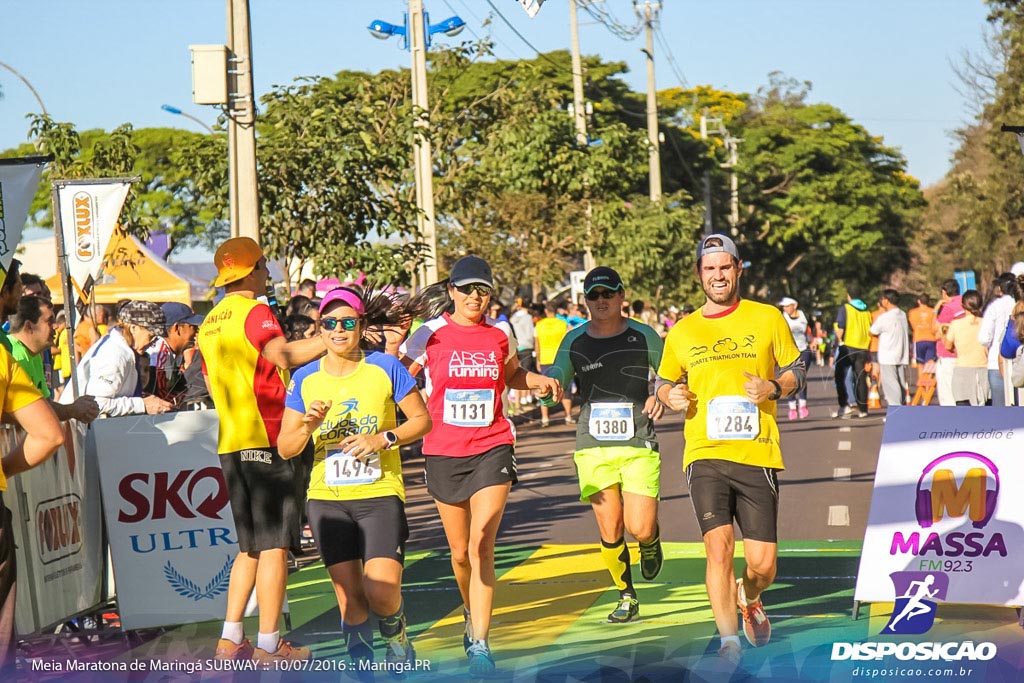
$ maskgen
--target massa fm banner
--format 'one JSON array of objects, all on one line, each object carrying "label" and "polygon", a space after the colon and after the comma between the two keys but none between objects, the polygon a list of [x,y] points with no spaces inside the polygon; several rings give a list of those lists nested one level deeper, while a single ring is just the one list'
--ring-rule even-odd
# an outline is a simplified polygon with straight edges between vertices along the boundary
[{"label": "massa fm banner", "polygon": [[889,411],[883,435],[854,600],[865,602],[891,602],[908,597],[904,579],[909,576],[918,593],[929,599],[953,603],[1024,606],[1024,496],[1019,489],[1024,479],[1024,412],[1020,408],[930,407],[900,407]]}]

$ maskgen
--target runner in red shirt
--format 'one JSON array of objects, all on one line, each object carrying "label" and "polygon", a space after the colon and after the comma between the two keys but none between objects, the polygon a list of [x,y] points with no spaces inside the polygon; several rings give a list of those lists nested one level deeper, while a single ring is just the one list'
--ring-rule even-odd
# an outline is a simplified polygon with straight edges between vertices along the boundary
[{"label": "runner in red shirt", "polygon": [[492,674],[496,668],[487,643],[495,584],[494,550],[496,537],[511,485],[517,482],[513,427],[504,414],[502,398],[507,388],[532,390],[560,401],[563,391],[558,381],[520,368],[515,343],[508,322],[488,322],[484,316],[495,289],[490,266],[481,258],[466,255],[453,265],[446,287],[448,310],[420,326],[402,347],[403,361],[414,376],[424,370],[428,409],[434,428],[424,437],[425,477],[428,491],[435,500],[451,552],[453,571],[464,602],[465,633],[464,640],[471,676]]}]

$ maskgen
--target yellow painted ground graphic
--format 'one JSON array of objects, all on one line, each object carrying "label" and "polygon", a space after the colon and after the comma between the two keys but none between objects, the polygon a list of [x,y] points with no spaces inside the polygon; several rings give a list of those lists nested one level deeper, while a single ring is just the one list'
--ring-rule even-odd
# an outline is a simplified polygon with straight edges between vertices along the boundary
[{"label": "yellow painted ground graphic", "polygon": [[[538,548],[529,558],[500,577],[496,589],[490,640],[494,652],[540,648],[548,645],[577,621],[580,617],[607,589],[611,581],[594,544],[545,546]],[[416,638],[417,652],[441,659],[464,658],[462,647],[463,617],[460,607],[450,613]]]}]

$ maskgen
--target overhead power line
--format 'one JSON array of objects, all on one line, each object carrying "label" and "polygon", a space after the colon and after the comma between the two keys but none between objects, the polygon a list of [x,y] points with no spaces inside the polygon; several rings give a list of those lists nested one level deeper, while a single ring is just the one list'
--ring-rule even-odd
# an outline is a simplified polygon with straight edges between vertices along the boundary
[{"label": "overhead power line", "polygon": [[661,30],[660,25],[656,25],[655,30],[655,36],[663,53],[665,54],[666,60],[671,70],[683,89],[688,89],[689,85],[672,52],[667,41],[664,36]]},{"label": "overhead power line", "polygon": [[605,26],[614,36],[626,41],[636,38],[643,31],[644,25],[642,20],[638,20],[634,25],[628,25],[620,21],[607,11],[604,0],[577,0],[578,6],[598,22]]},{"label": "overhead power line", "polygon": [[565,69],[564,65],[557,63],[545,54],[541,52],[538,48],[531,43],[494,4],[492,0],[486,0],[488,4],[496,15],[501,19],[516,36],[539,56],[547,61],[559,69]]}]

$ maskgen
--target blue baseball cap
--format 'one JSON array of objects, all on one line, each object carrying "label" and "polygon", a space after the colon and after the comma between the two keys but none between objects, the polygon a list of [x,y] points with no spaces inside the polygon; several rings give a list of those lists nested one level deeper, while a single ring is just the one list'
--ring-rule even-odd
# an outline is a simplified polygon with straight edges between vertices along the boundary
[{"label": "blue baseball cap", "polygon": [[169,328],[175,324],[184,323],[198,327],[204,321],[205,316],[201,314],[195,314],[193,310],[187,305],[177,302],[169,302],[161,305],[161,308],[166,318],[166,326]]}]

